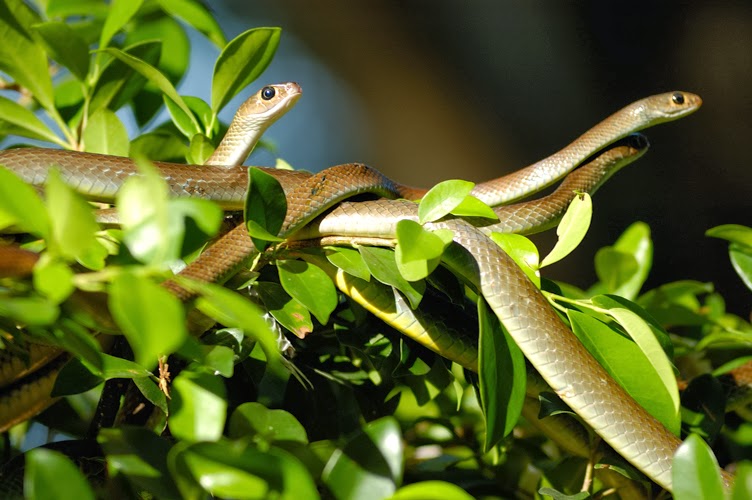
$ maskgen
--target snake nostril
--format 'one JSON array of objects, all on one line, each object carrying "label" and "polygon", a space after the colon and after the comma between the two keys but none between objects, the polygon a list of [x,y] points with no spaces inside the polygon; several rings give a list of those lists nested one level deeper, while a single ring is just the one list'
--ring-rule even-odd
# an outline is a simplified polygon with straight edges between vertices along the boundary
[{"label": "snake nostril", "polygon": [[672,100],[674,103],[679,105],[684,104],[685,100],[683,93],[679,92],[674,92],[672,95]]}]

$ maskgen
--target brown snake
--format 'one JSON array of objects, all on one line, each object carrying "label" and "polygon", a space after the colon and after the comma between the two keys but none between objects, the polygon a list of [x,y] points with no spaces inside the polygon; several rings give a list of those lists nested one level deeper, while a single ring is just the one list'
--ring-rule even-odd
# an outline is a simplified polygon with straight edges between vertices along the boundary
[{"label": "brown snake", "polygon": [[[670,462],[679,441],[641,408],[615,383],[584,349],[559,319],[535,287],[503,252],[476,228],[462,220],[451,219],[430,225],[454,230],[454,242],[472,256],[470,272],[467,263],[448,258],[448,265],[476,286],[533,364],[557,393],[617,451],[662,486],[671,489]],[[673,92],[641,100],[609,118],[556,155],[514,174],[475,187],[474,194],[493,204],[520,197],[555,181],[592,154],[631,132],[688,114],[699,106],[700,99],[692,94]],[[385,197],[419,198],[425,191],[395,184],[377,172],[361,165],[342,165],[308,177],[303,174],[268,171],[282,183],[288,202],[288,213],[280,236],[290,236],[328,208],[354,194],[366,192]],[[43,183],[48,165],[57,165],[66,181],[93,199],[109,200],[126,177],[136,172],[128,159],[53,150],[27,149],[0,152],[0,164],[12,169],[26,181],[37,185]],[[415,218],[416,206],[408,202],[374,201],[342,204],[316,224],[312,234],[368,235],[392,238],[397,219]],[[188,167],[157,163],[164,176],[172,180],[171,188],[175,196],[216,197],[225,208],[232,209],[242,203],[247,173],[237,168]],[[244,226],[239,226],[224,236],[181,274],[206,281],[221,281],[240,266],[254,250]],[[177,285],[166,285],[183,299],[188,298]],[[631,154],[621,151],[613,154],[627,157]],[[618,146],[602,154],[618,151]],[[344,220],[350,228],[339,225]]]}]

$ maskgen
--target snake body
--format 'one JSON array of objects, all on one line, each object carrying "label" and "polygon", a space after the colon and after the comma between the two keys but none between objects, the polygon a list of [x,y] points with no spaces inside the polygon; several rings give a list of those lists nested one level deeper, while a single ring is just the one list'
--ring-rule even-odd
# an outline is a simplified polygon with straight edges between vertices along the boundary
[{"label": "snake body", "polygon": [[[578,342],[549,306],[535,287],[506,255],[477,228],[460,219],[449,219],[430,224],[434,228],[446,228],[454,231],[454,243],[466,253],[454,251],[447,256],[447,264],[477,287],[531,362],[556,392],[616,450],[662,486],[671,489],[670,462],[679,440],[635,403],[606,373]],[[700,105],[699,97],[687,93],[673,92],[639,101],[603,122],[604,135],[589,132],[563,150],[557,160],[476,186],[474,194],[493,203],[511,200],[551,183],[603,147],[636,130],[688,114]],[[273,170],[269,172],[281,182],[288,201],[288,213],[280,235],[289,237],[324,211],[348,197],[366,192],[389,198],[417,199],[426,191],[396,184],[377,172],[362,165],[350,164],[331,168],[311,176]],[[0,152],[0,163],[35,185],[43,182],[49,165],[57,166],[69,184],[93,199],[109,200],[125,178],[137,172],[129,159],[95,156],[82,153],[33,149]],[[394,226],[399,219],[416,218],[416,205],[409,202],[378,200],[370,202],[340,204],[332,213],[330,221],[348,220],[349,229],[334,225],[327,229],[327,216],[315,225],[320,236],[335,233],[357,236],[363,231],[386,238],[394,238]],[[158,167],[173,183],[172,192],[179,196],[199,196],[215,199],[226,208],[236,208],[238,186],[226,180],[234,169],[178,166],[161,162]],[[238,226],[223,237],[180,274],[208,281],[221,281],[255,251],[244,226]],[[185,300],[177,285],[167,285],[169,289]],[[245,172],[241,185],[245,188]]]}]

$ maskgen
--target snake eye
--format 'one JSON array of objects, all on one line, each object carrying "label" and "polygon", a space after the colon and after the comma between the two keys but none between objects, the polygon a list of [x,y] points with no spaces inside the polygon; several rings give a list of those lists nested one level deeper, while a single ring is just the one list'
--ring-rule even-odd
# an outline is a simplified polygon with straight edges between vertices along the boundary
[{"label": "snake eye", "polygon": [[269,100],[274,97],[276,93],[274,88],[269,86],[262,88],[261,95],[263,100]]},{"label": "snake eye", "polygon": [[676,104],[680,105],[684,104],[685,100],[685,99],[684,95],[680,92],[674,92],[672,95],[672,101]]}]

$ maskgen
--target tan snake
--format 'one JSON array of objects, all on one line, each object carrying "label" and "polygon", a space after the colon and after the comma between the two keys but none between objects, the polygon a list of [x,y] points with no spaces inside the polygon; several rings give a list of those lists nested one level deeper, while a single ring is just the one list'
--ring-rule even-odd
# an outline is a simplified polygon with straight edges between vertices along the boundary
[{"label": "tan snake", "polygon": [[[670,488],[670,460],[678,441],[626,395],[574,339],[568,329],[561,323],[540,294],[500,249],[488,241],[478,230],[458,219],[433,224],[454,229],[456,242],[474,257],[478,273],[467,273],[467,278],[476,285],[531,361],[558,393],[620,453],[664,487]],[[618,113],[606,120],[603,130],[619,132],[610,139],[598,133],[598,127],[565,149],[567,153],[541,166],[544,175],[530,174],[531,170],[522,170],[523,174],[503,177],[494,182],[479,184],[475,192],[489,201],[514,199],[560,177],[594,152],[632,131],[688,114],[699,106],[699,98],[690,94],[676,92],[648,98],[628,107],[623,116]],[[423,191],[397,185],[367,167],[346,164],[304,179],[298,174],[278,174],[288,198],[288,216],[281,234],[290,235],[328,207],[358,192],[373,192],[381,196],[417,198]],[[94,167],[104,162],[113,166],[98,181],[105,187],[97,190],[94,182],[76,187],[95,199],[108,200],[123,178],[134,173],[129,160],[39,149],[10,151],[0,154],[0,163],[14,170],[30,183],[43,183],[48,165],[58,165],[68,182],[93,178]],[[230,232],[186,270],[187,275],[218,282],[243,262],[254,249],[243,227]],[[335,212],[340,216],[350,209],[349,217],[376,229],[374,233],[388,238],[393,236],[393,225],[397,218],[413,218],[416,205],[398,202],[375,201],[341,206]],[[169,176],[174,177],[173,195],[206,196],[212,182],[221,185],[235,169],[202,169],[202,173],[165,164],[157,164]],[[235,209],[236,194],[219,196],[225,207]],[[511,195],[500,189],[507,182],[514,186]],[[576,163],[564,165],[562,158],[581,158]],[[598,146],[590,150],[592,137],[600,138]],[[618,422],[619,432],[614,432],[612,422],[603,419]],[[649,116],[644,112],[657,109],[664,110]],[[655,446],[645,445],[647,436],[649,442],[658,441]],[[235,190],[238,186],[230,182],[226,185]],[[556,352],[565,354],[554,361]],[[312,191],[318,196],[312,205]],[[520,188],[514,179],[522,179]],[[319,232],[327,234],[319,223]],[[343,229],[340,234],[353,234]]]}]

